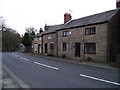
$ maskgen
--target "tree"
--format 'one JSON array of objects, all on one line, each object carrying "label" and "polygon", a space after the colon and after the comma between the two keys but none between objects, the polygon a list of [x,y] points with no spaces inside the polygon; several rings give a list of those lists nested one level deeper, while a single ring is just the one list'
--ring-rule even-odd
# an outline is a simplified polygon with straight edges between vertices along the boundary
[{"label": "tree", "polygon": [[29,34],[33,33],[34,31],[34,33],[37,32],[37,31],[38,30],[33,27],[28,27],[27,29],[26,27],[26,32]]},{"label": "tree", "polygon": [[1,51],[12,51],[20,49],[19,48],[21,36],[20,38],[20,35],[16,32],[17,31],[11,28],[8,28],[5,24],[5,19],[2,17],[0,17],[0,49],[2,46],[2,50],[0,50]]},{"label": "tree", "polygon": [[31,50],[32,41],[36,34],[34,33],[38,30],[33,27],[29,27],[25,29],[26,31],[24,35],[21,40],[23,41],[20,41],[24,44],[22,45],[25,45],[26,49],[26,52],[30,52],[28,51]]},{"label": "tree", "polygon": [[5,23],[5,19],[2,19],[4,18],[0,16],[0,30],[3,30],[4,25],[5,27],[4,21]]},{"label": "tree", "polygon": [[31,43],[36,34],[35,34],[37,31],[38,30],[33,27],[29,27],[25,29],[27,30],[26,31],[29,35],[29,41],[31,47]]},{"label": "tree", "polygon": [[11,51],[18,50],[19,49],[20,41],[21,38],[19,34],[14,30],[10,28],[4,27],[4,30],[2,30],[2,51]]},{"label": "tree", "polygon": [[23,46],[24,44],[26,48],[29,47],[30,47],[30,45],[29,34],[27,33],[25,33],[23,37],[23,42],[22,40]]}]

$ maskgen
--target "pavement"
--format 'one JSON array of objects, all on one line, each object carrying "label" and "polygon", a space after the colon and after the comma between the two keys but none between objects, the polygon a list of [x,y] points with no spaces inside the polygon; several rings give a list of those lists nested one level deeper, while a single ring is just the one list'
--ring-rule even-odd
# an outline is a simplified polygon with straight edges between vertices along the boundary
[{"label": "pavement", "polygon": [[10,88],[8,89],[13,88],[16,90],[19,90],[21,88],[25,88],[23,89],[27,88],[27,90],[31,87],[29,86],[24,82],[20,79],[13,73],[4,65],[2,65],[2,89],[6,89]]},{"label": "pavement", "polygon": [[20,87],[16,80],[12,77],[4,70],[2,70],[2,88],[17,88],[15,89],[19,88],[20,88]]},{"label": "pavement", "polygon": [[99,68],[105,69],[116,70],[120,70],[120,68],[118,68],[118,66],[113,63],[106,63],[100,62],[90,61],[76,60],[68,58],[55,57],[51,56],[47,56],[38,54],[28,53],[29,54],[35,56],[41,57],[44,58],[52,60],[50,59],[55,60],[57,60],[65,62],[78,64],[83,65],[94,67]]}]

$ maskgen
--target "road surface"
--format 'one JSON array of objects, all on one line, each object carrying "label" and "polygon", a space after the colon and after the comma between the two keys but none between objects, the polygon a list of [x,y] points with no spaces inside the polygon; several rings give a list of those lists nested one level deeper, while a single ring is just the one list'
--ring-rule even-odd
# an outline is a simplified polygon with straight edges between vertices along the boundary
[{"label": "road surface", "polygon": [[116,70],[102,69],[94,67],[78,65],[79,64],[74,64],[56,60],[50,60],[40,57],[23,53],[19,52],[7,52],[2,54],[2,59],[3,64],[7,67],[17,76],[22,80],[33,88],[116,88],[120,87],[120,83],[118,80],[118,71]]}]

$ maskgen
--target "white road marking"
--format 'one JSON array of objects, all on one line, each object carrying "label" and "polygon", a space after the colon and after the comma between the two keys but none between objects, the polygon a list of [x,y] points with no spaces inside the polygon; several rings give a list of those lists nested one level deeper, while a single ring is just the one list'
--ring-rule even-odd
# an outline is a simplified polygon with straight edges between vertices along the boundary
[{"label": "white road marking", "polygon": [[14,55],[14,53],[11,54]]},{"label": "white road marking", "polygon": [[20,57],[20,59],[23,59],[23,57]]},{"label": "white road marking", "polygon": [[33,63],[43,66],[50,68],[57,70],[58,70],[60,69],[52,66],[51,66],[44,64],[36,62]]},{"label": "white road marking", "polygon": [[14,56],[19,57],[17,55]]},{"label": "white road marking", "polygon": [[28,61],[30,60],[22,57],[19,58],[26,61]]},{"label": "white road marking", "polygon": [[92,79],[104,82],[113,84],[118,85],[120,85],[120,83],[118,83],[111,81],[106,80],[94,77],[82,74],[80,74],[80,76]]}]

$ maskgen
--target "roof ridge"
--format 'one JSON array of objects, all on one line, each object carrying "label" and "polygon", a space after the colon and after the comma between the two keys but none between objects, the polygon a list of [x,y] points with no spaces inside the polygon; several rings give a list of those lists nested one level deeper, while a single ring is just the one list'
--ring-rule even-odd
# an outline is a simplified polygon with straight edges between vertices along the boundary
[{"label": "roof ridge", "polygon": [[118,7],[117,9],[114,9],[106,11],[99,13],[94,14],[86,16],[83,16],[83,17],[71,20],[71,21],[78,20],[80,19],[89,17],[102,14],[105,13],[107,13],[113,11],[118,11]]}]

